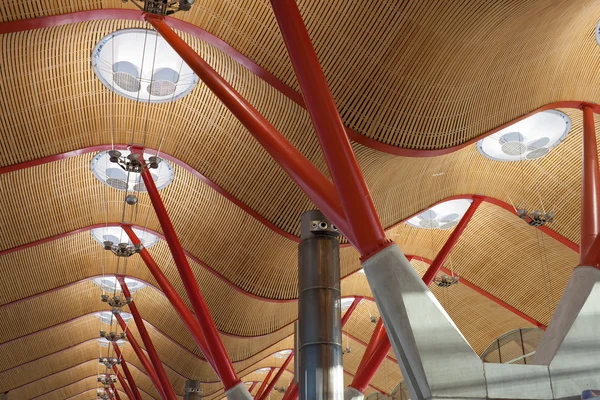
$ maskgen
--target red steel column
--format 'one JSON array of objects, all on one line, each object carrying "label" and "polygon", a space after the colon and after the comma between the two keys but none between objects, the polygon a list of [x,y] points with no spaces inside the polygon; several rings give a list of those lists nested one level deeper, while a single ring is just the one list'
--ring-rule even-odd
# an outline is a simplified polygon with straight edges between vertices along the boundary
[{"label": "red steel column", "polygon": [[[154,367],[154,369],[157,374],[167,400],[177,400],[176,395],[169,379],[164,369],[163,365],[146,328],[144,322],[134,301],[129,305],[129,309],[132,315],[147,352]],[[127,297],[132,297],[123,277],[118,277],[118,278],[123,294]]]},{"label": "red steel column", "polygon": [[361,297],[355,297],[353,302],[347,310],[341,320],[341,323],[342,327],[346,324],[349,319],[360,302],[363,298]]},{"label": "red steel column", "polygon": [[[121,365],[131,389],[133,396],[130,398],[137,400],[142,400],[142,398],[133,377],[121,352],[117,345],[113,344],[113,348],[117,356],[121,361]],[[120,375],[117,371],[118,378]],[[150,372],[148,372],[148,373],[150,377]],[[113,366],[113,370],[115,369]]]},{"label": "red steel column", "polygon": [[253,389],[254,389],[258,382],[253,382],[250,387],[248,391],[250,392],[248,393],[251,393]]},{"label": "red steel column", "polygon": [[472,203],[455,228],[442,248],[438,253],[422,279],[427,286],[431,283],[446,260],[451,251],[465,229],[478,207],[483,202],[483,197],[478,196],[474,196]]},{"label": "red steel column", "polygon": [[[150,362],[133,336],[134,335],[128,334],[127,338],[142,365],[147,372],[151,380],[159,394],[160,394],[161,398],[166,399],[166,397],[162,390],[159,378],[152,366]],[[127,325],[123,319],[120,314],[115,314],[115,316],[122,330],[127,330]],[[122,358],[121,353],[117,346],[113,346],[118,357]]]},{"label": "red steel column", "polygon": [[580,265],[585,266],[593,266],[600,269],[600,259],[598,249],[594,249],[594,243],[598,237],[600,232],[600,170],[598,162],[598,155],[593,107],[589,105],[583,105],[583,151],[582,182],[581,222],[580,243]]},{"label": "red steel column", "polygon": [[262,400],[266,399],[269,394],[280,378],[283,373],[286,369],[294,355],[294,354],[293,350],[289,355],[288,357],[279,369],[277,373],[260,397],[256,396],[255,399],[258,400]]},{"label": "red steel column", "polygon": [[206,85],[223,103],[246,128],[262,146],[315,204],[344,234],[350,242],[354,242],[352,233],[347,224],[344,212],[338,195],[332,182],[322,173],[278,131],[247,101],[184,41],[169,27],[165,21],[155,16],[146,15],[146,19],[190,67]]},{"label": "red steel column", "polygon": [[121,385],[125,391],[129,399],[134,400],[138,399],[136,398],[138,397],[134,397],[132,390],[127,383],[123,377],[120,373],[116,365],[113,365],[113,370],[119,381]]},{"label": "red steel column", "polygon": [[[377,323],[367,346],[355,375],[355,377],[363,374],[363,370],[373,356],[375,347],[381,342],[383,338],[387,338],[387,333],[384,326],[381,317]],[[350,386],[355,387],[351,383]]]},{"label": "red steel column", "polygon": [[364,365],[360,374],[357,372],[350,386],[363,393],[367,387],[383,361],[391,348],[391,345],[386,335],[384,340],[379,341],[373,350],[373,353],[366,364]]},{"label": "red steel column", "polygon": [[[223,344],[206,303],[201,294],[195,277],[173,226],[149,170],[145,166],[141,174],[151,201],[169,247],[188,296],[192,304],[197,319],[218,372],[226,391],[235,386],[240,382]],[[131,149],[139,154],[143,153],[140,149]]]},{"label": "red steel column", "polygon": [[282,400],[296,400],[298,397],[299,392],[298,391],[299,389],[297,384],[290,384],[290,386],[286,392],[286,393]]},{"label": "red steel column", "polygon": [[348,223],[355,239],[355,245],[364,258],[391,243],[386,237],[365,181],[349,141],[341,118],[307,31],[295,0],[270,0],[305,101],[336,189],[341,200]]},{"label": "red steel column", "polygon": [[255,399],[259,399],[265,389],[268,384],[268,382],[274,370],[274,368],[271,368],[266,377],[261,384],[261,385],[258,390],[256,396],[255,394]]},{"label": "red steel column", "polygon": [[111,381],[111,388],[113,392],[114,396],[116,400],[121,400],[120,396],[117,391],[113,383]]},{"label": "red steel column", "polygon": [[[196,343],[205,356],[207,360],[217,374],[218,372],[215,366],[207,344],[197,319],[194,316],[187,306],[183,302],[181,298],[159,267],[145,247],[141,249],[140,255],[151,273],[161,288],[163,292],[178,313],[182,321],[194,339]],[[133,230],[131,225],[122,224],[121,227],[127,234],[134,245],[142,244],[140,240]]]}]

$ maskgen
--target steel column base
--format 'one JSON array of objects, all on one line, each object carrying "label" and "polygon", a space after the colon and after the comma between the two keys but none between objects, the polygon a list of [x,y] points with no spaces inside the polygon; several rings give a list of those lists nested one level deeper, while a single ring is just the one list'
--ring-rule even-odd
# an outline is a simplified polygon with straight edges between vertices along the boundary
[{"label": "steel column base", "polygon": [[240,382],[240,383],[226,391],[226,396],[228,400],[252,400],[253,398],[249,392],[247,387],[245,383]]},{"label": "steel column base", "polygon": [[364,270],[392,346],[395,352],[403,376],[408,386],[412,399],[427,399],[439,396],[450,398],[473,398],[480,399],[486,397],[486,385],[482,362],[458,330],[455,325],[396,244],[383,249],[363,263]]},{"label": "steel column base", "polygon": [[344,394],[344,400],[363,400],[365,395],[356,389],[350,386],[349,386],[345,389]]}]

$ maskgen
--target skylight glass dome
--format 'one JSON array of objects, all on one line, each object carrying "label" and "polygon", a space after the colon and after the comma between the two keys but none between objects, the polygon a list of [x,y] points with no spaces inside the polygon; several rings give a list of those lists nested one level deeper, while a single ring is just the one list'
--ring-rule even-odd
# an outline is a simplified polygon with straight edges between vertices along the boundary
[{"label": "skylight glass dome", "polygon": [[[96,317],[100,319],[102,323],[107,324],[116,323],[116,318],[114,318],[112,312],[110,311],[103,311],[95,314]],[[120,314],[122,318],[125,322],[127,322],[132,318],[131,314],[125,312],[121,312]]]},{"label": "skylight glass dome", "polygon": [[153,30],[139,29],[123,29],[106,36],[97,44],[92,53],[91,59],[93,70],[100,80],[106,87],[122,96],[132,100],[138,100],[143,102],[160,103],[179,99],[189,93],[197,84],[198,78],[189,67],[164,39]]},{"label": "skylight glass dome", "polygon": [[[110,157],[107,150],[99,153],[92,159],[90,167],[95,177],[102,182],[107,185],[121,191],[136,192],[147,192],[146,187],[140,173],[129,173],[120,167],[118,164],[110,162]],[[167,186],[173,181],[174,175],[172,167],[166,160],[162,160],[156,169],[150,169],[150,172],[156,185],[159,190]],[[125,150],[121,150],[122,157],[126,157],[132,152]],[[146,160],[152,155],[144,152],[144,157]]]},{"label": "skylight glass dome", "polygon": [[353,298],[355,297],[350,297],[346,298],[342,298],[341,301],[341,310],[342,312],[345,311],[351,306],[355,299]]},{"label": "skylight glass dome", "polygon": [[259,374],[267,374],[270,370],[270,368],[262,368],[255,371],[255,372]]},{"label": "skylight glass dome", "polygon": [[547,110],[533,115],[485,138],[477,142],[477,147],[480,153],[488,158],[499,161],[509,161],[532,160],[538,159],[548,154],[552,148],[556,146],[565,139],[571,127],[571,120],[566,114],[556,110]]},{"label": "skylight glass dome", "polygon": [[[120,285],[117,281],[115,276],[104,276],[92,279],[93,283],[101,287],[106,292],[114,293],[116,287],[116,291],[120,291]],[[148,285],[138,280],[130,278],[125,278],[125,283],[129,289],[132,294],[136,291],[141,289]]]},{"label": "skylight glass dome", "polygon": [[[128,236],[121,227],[113,226],[97,228],[90,231],[92,237],[101,245],[103,245],[105,241],[110,241],[115,244],[124,243],[132,244]],[[134,233],[138,236],[142,244],[146,249],[150,248],[158,242],[158,237],[151,233],[137,228],[133,228]]]},{"label": "skylight glass dome", "polygon": [[432,229],[441,229],[443,230],[452,228],[456,226],[473,201],[469,199],[458,199],[456,200],[452,200],[441,203],[406,221],[409,225],[417,228]]},{"label": "skylight glass dome", "polygon": [[[98,344],[100,347],[104,347],[108,348],[110,342],[105,338],[101,338],[97,339]],[[120,339],[116,341],[118,347],[122,347],[125,345],[126,341],[127,340]]]},{"label": "skylight glass dome", "polygon": [[286,349],[288,350],[282,350],[274,354],[274,357],[277,358],[284,358],[288,357],[291,354],[292,350],[290,349]]}]

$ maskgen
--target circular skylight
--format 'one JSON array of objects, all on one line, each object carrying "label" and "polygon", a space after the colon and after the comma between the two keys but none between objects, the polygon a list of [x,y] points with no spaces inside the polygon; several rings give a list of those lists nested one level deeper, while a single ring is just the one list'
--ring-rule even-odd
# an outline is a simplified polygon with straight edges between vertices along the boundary
[{"label": "circular skylight", "polygon": [[469,199],[458,199],[456,200],[452,200],[441,203],[406,221],[409,225],[417,228],[434,229],[449,229],[456,226],[473,201]]},{"label": "circular skylight", "polygon": [[138,29],[124,29],[105,36],[94,48],[91,58],[93,70],[103,84],[111,90],[127,98],[144,102],[159,103],[178,99],[189,93],[197,84],[198,78],[190,68],[162,37],[152,30]]},{"label": "circular skylight", "polygon": [[288,357],[291,354],[292,350],[290,349],[286,349],[288,350],[282,350],[274,354],[274,357],[277,358],[284,358]]},{"label": "circular skylight", "polygon": [[[111,227],[96,228],[91,230],[91,235],[99,244],[104,245],[104,241],[110,241],[115,244],[124,243],[133,244],[125,232],[121,227]],[[156,235],[140,229],[133,228],[134,233],[138,236],[144,248],[148,249],[158,242],[158,238]]]},{"label": "circular skylight", "polygon": [[[92,278],[93,283],[101,287],[103,291],[114,293],[116,288],[116,291],[120,291],[120,285],[114,276],[103,276],[103,277]],[[125,278],[125,283],[129,289],[132,294],[136,291],[145,288],[146,284],[138,280],[130,278]]]},{"label": "circular skylight", "polygon": [[345,311],[351,306],[355,299],[353,297],[350,297],[346,298],[342,298],[341,301],[341,311]]},{"label": "circular skylight", "polygon": [[566,114],[556,110],[547,110],[533,115],[485,138],[477,142],[477,147],[480,153],[488,158],[499,161],[535,160],[548,154],[550,150],[564,140],[571,127],[571,120]]},{"label": "circular skylight", "polygon": [[[90,167],[95,177],[105,184],[118,190],[132,192],[136,191],[143,192],[147,191],[140,173],[127,172],[116,163],[112,163],[107,150],[99,153],[92,159]],[[174,175],[171,165],[165,160],[161,160],[157,169],[149,169],[156,186],[159,190],[167,186],[173,181]],[[121,155],[125,158],[132,152],[125,150],[121,150]],[[144,159],[148,159],[151,155],[144,152]]]},{"label": "circular skylight", "polygon": [[270,370],[272,368],[268,368],[268,367],[266,368],[262,368],[255,371],[256,373],[261,374],[267,374]]},{"label": "circular skylight", "polygon": [[[97,338],[98,345],[101,347],[109,347],[109,343],[111,343],[105,338],[99,338],[98,340]],[[127,340],[120,339],[116,341],[116,342],[119,348],[125,345],[126,341]]]},{"label": "circular skylight", "polygon": [[[101,322],[109,325],[116,322],[116,317],[115,319],[111,311],[103,311],[101,312],[95,313],[95,316],[101,320]],[[120,314],[122,318],[125,322],[127,322],[132,318],[131,314],[125,312],[121,312]]]}]

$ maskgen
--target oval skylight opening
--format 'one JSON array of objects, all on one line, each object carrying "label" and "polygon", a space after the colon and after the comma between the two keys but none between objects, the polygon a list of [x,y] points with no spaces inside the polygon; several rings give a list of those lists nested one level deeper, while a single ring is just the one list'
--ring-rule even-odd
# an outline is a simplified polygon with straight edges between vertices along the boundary
[{"label": "oval skylight opening", "polygon": [[[98,338],[97,341],[99,346],[102,347],[108,348],[110,342],[105,338]],[[126,341],[127,340],[120,339],[116,341],[118,347],[122,347],[125,345]]]},{"label": "oval skylight opening", "polygon": [[[102,323],[110,325],[110,324],[115,323],[116,323],[116,319],[113,315],[111,311],[103,311],[95,314],[96,317],[99,318]],[[120,314],[122,318],[125,322],[127,322],[132,318],[131,314],[125,312],[121,312]]]},{"label": "oval skylight opening", "polygon": [[560,144],[566,137],[571,127],[571,120],[566,114],[556,110],[547,110],[533,115],[485,138],[477,142],[477,148],[481,154],[490,159],[498,161],[510,161],[533,160],[543,157],[549,153],[551,149]]},{"label": "oval skylight opening", "polygon": [[[91,235],[100,245],[104,245],[104,241],[110,241],[115,244],[124,243],[132,244],[124,230],[120,227],[114,226],[115,227],[109,226],[110,227],[95,228],[90,231]],[[133,228],[134,233],[138,236],[144,248],[148,249],[157,243],[159,238],[155,235],[149,232],[137,228]]]},{"label": "oval skylight opening", "polygon": [[255,372],[259,374],[267,374],[270,370],[270,368],[262,368],[255,371]]},{"label": "oval skylight opening", "polygon": [[93,70],[101,82],[109,89],[128,99],[154,103],[173,101],[183,97],[193,90],[198,82],[198,78],[191,69],[161,36],[155,30],[137,29],[123,29],[110,34],[101,39],[94,49],[91,57]]},{"label": "oval skylight opening", "polygon": [[418,228],[429,229],[450,229],[456,226],[473,201],[469,199],[457,199],[444,202],[437,205],[406,221],[408,225]]},{"label": "oval skylight opening", "polygon": [[286,350],[282,350],[274,354],[274,357],[277,358],[285,358],[289,356],[291,354],[292,350],[290,349]]},{"label": "oval skylight opening", "polygon": [[[104,151],[97,154],[92,160],[90,166],[91,170],[95,177],[103,183],[111,187],[121,191],[138,192],[146,192],[147,190],[139,173],[128,172],[123,169],[116,163],[111,163],[108,151]],[[158,169],[150,169],[150,172],[156,185],[159,190],[167,186],[173,181],[174,175],[173,169],[167,161],[163,159],[158,165]],[[122,157],[126,158],[131,152],[127,150],[120,150]],[[148,160],[152,155],[144,152],[144,159]]]},{"label": "oval skylight opening", "polygon": [[347,310],[352,304],[354,301],[354,297],[349,297],[347,298],[342,298],[341,301],[341,310],[342,312]]},{"label": "oval skylight opening", "polygon": [[[92,281],[96,285],[101,287],[103,291],[113,293],[120,290],[120,285],[117,281],[116,276],[104,276],[102,277],[93,278]],[[135,279],[129,278],[125,278],[125,283],[129,289],[132,294],[138,290],[142,289],[147,285],[141,281]]]}]

